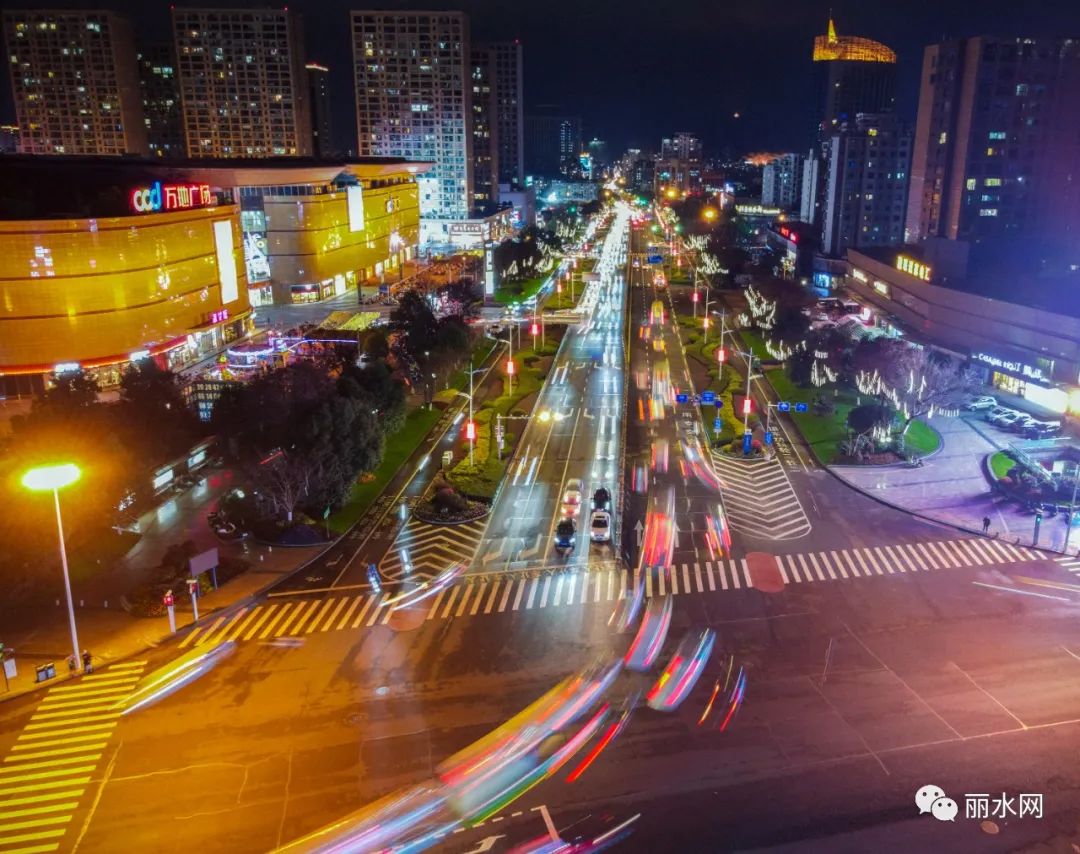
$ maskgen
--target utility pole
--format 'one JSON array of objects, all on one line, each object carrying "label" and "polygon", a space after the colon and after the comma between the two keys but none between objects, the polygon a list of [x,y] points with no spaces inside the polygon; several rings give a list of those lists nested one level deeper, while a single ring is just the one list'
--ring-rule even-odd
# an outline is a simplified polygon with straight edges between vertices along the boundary
[{"label": "utility pole", "polygon": [[[752,353],[746,353],[747,375],[746,400],[749,401],[751,397],[751,382],[753,367],[753,361],[754,357]],[[749,414],[749,406],[744,404],[744,434],[749,432],[748,424]]]}]

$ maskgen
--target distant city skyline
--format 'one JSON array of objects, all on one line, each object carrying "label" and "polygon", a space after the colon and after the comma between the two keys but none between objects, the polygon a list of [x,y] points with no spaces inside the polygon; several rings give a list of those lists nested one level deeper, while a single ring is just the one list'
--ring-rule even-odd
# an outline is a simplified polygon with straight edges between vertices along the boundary
[{"label": "distant city skyline", "polygon": [[[398,1],[373,5],[390,10],[429,8],[464,11],[469,17],[473,41],[523,40],[525,113],[540,103],[560,103],[567,114],[582,116],[584,138],[600,136],[618,153],[628,147],[655,148],[672,127],[684,128],[701,138],[707,157],[758,150],[799,151],[809,144],[814,118],[810,65],[814,37],[824,32],[830,9],[841,33],[879,40],[895,51],[898,58],[897,116],[914,119],[923,48],[946,37],[985,34],[1024,36],[1080,34],[1080,7],[1069,8],[1049,0],[1037,0],[1022,7],[1002,0],[948,0],[915,9],[897,3],[812,1],[787,7],[781,16],[768,16],[751,0],[737,0],[720,8],[703,0],[679,0],[662,8],[637,0],[625,0],[616,18],[607,9],[557,0],[543,4],[508,7],[494,0],[463,0],[459,2],[406,3]],[[307,51],[304,58],[330,67],[329,86],[337,148],[356,150],[351,48],[347,31],[348,11],[370,5],[343,0],[293,0],[288,7],[304,16]],[[166,41],[171,37],[168,6],[149,8],[137,0],[54,2],[14,2],[13,8],[110,9],[133,19],[138,43]],[[0,124],[15,121],[7,62],[0,83]],[[235,0],[219,4],[223,8],[267,6]],[[592,38],[598,27],[606,33],[602,41]],[[649,70],[664,67],[662,79]],[[670,86],[683,78],[693,85]],[[546,49],[558,42],[560,51]]]}]

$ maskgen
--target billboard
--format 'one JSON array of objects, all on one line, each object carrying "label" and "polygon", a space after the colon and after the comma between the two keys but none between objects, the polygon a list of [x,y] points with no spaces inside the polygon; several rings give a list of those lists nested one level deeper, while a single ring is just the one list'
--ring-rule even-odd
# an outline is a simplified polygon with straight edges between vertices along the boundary
[{"label": "billboard", "polygon": [[349,220],[349,228],[351,232],[363,231],[365,225],[364,214],[363,191],[361,185],[351,185],[347,187],[347,204]]}]

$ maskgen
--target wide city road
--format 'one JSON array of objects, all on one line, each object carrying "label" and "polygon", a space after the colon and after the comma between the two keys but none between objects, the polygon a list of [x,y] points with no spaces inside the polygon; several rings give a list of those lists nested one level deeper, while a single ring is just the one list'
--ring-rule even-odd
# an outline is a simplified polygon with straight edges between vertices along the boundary
[{"label": "wide city road", "polygon": [[[621,465],[625,352],[623,341],[626,288],[624,273],[630,214],[621,208],[615,215],[599,249],[595,271],[600,279],[588,283],[573,319],[566,330],[495,501],[472,566],[473,573],[491,574],[524,569],[577,567],[590,563],[612,565],[615,556],[611,544],[589,540],[590,497],[601,486],[617,497]],[[554,534],[559,520],[567,515],[576,521],[577,533],[574,549],[564,553],[556,549]],[[581,481],[580,498],[576,504],[563,505],[569,481]]]}]

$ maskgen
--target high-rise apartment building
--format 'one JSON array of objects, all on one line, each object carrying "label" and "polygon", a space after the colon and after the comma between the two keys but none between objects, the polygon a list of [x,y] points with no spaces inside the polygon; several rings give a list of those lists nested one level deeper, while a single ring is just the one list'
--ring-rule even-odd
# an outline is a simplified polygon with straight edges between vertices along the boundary
[{"label": "high-rise apartment building", "polygon": [[895,51],[880,43],[866,38],[851,36],[838,36],[834,23],[830,18],[826,34],[815,37],[813,55],[818,97],[817,112],[819,141],[824,141],[837,126],[846,121],[854,123],[857,113],[891,113],[895,104],[896,56]]},{"label": "high-rise apartment building", "polygon": [[826,172],[822,240],[822,249],[829,254],[842,258],[848,249],[876,246],[896,246],[903,243],[912,137],[910,128],[903,126],[891,115],[859,114],[854,122],[843,124],[826,142],[825,156]]},{"label": "high-rise apartment building", "polygon": [[469,28],[467,17],[462,12],[353,11],[351,17],[359,151],[360,155],[380,155],[434,162],[434,168],[420,176],[421,215],[428,219],[463,219],[468,217],[473,197]]},{"label": "high-rise apartment building", "polygon": [[577,168],[577,161],[582,149],[581,117],[562,114],[552,107],[542,105],[536,113],[525,116],[525,167],[528,173],[546,176],[553,176],[573,171]]},{"label": "high-rise apartment building", "polygon": [[310,62],[305,65],[307,80],[309,102],[311,106],[312,126],[312,153],[319,158],[332,157],[336,155],[336,146],[333,136],[333,130],[328,67],[314,62]]},{"label": "high-rise apartment building", "polygon": [[36,154],[114,155],[144,154],[148,151],[133,32],[129,22],[112,12],[55,10],[47,11],[6,11],[3,15],[4,35],[22,153]]},{"label": "high-rise apartment building", "polygon": [[149,152],[153,156],[164,158],[183,158],[186,152],[180,94],[172,43],[143,45],[137,56],[144,117],[147,132]]},{"label": "high-rise apartment building", "polygon": [[798,210],[802,196],[803,168],[803,156],[796,153],[788,153],[776,158],[765,165],[763,169],[762,190],[762,205],[769,207],[779,207],[788,211]]},{"label": "high-rise apartment building", "polygon": [[172,16],[188,156],[226,158],[310,155],[312,136],[310,107],[304,64],[304,46],[300,17],[287,9],[205,9],[173,7]]},{"label": "high-rise apartment building", "polygon": [[498,152],[498,183],[521,187],[525,185],[524,148],[523,50],[519,40],[494,43],[489,45],[494,55],[494,73],[493,77],[496,99],[495,124]]},{"label": "high-rise apartment building", "polygon": [[701,189],[702,149],[700,140],[691,133],[681,132],[671,137],[662,138],[660,153],[656,163],[654,179],[657,193],[666,195],[670,198]]},{"label": "high-rise apartment building", "polygon": [[471,123],[473,170],[473,206],[480,210],[493,208],[497,200],[500,165],[500,152],[497,115],[498,101],[494,77],[495,51],[488,45],[474,45],[471,50],[471,69],[470,73],[472,118]]},{"label": "high-rise apartment building", "polygon": [[1076,247],[1080,226],[1080,41],[1057,38],[1042,39],[980,37],[948,41],[925,48],[906,223],[908,240],[937,237],[983,245],[985,251],[1009,247],[1020,254],[1034,244]]},{"label": "high-rise apartment building", "polygon": [[800,215],[801,220],[820,226],[827,171],[824,148],[826,142],[841,124],[855,122],[858,113],[884,114],[893,112],[895,101],[896,71],[896,53],[887,46],[868,38],[838,35],[834,22],[830,17],[826,33],[815,37],[812,55],[817,103],[814,146],[804,165],[804,176]]}]

